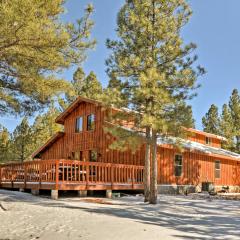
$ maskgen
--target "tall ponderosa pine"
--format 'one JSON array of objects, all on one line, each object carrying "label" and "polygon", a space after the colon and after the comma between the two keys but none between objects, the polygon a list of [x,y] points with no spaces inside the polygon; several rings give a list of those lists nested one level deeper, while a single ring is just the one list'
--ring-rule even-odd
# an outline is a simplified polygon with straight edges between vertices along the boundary
[{"label": "tall ponderosa pine", "polygon": [[219,117],[218,108],[216,105],[212,104],[205,116],[202,119],[203,131],[210,133],[216,134],[220,134],[219,129],[220,131],[220,121]]},{"label": "tall ponderosa pine", "polygon": [[15,158],[13,160],[21,161],[22,162],[27,159],[30,159],[30,156],[32,152],[33,146],[33,133],[31,128],[26,117],[24,117],[22,121],[15,129],[13,133],[12,140],[12,150],[14,154],[13,158]]},{"label": "tall ponderosa pine", "polygon": [[71,82],[72,87],[73,91],[72,90],[71,94],[66,93],[64,99],[60,98],[59,97],[59,102],[62,109],[64,109],[70,104],[79,96],[87,97],[96,100],[100,98],[103,92],[102,86],[100,82],[98,80],[94,72],[91,71],[88,76],[86,76],[82,68],[80,66],[75,72],[73,76],[73,80]]},{"label": "tall ponderosa pine", "polygon": [[236,142],[236,146],[235,148],[237,152],[240,152],[240,97],[237,89],[234,89],[230,98],[229,105],[230,112],[231,114],[233,127],[235,140]]},{"label": "tall ponderosa pine", "polygon": [[10,134],[7,129],[8,128],[6,128],[0,124],[0,162],[5,162],[9,160],[10,160]]},{"label": "tall ponderosa pine", "polygon": [[[128,107],[133,110],[130,114],[134,115],[135,126],[134,131],[138,128],[145,132],[146,136],[146,149],[144,182],[145,186],[145,201],[150,201],[150,203],[156,203],[157,199],[157,138],[161,136],[163,138],[169,135],[180,136],[182,133],[183,126],[189,125],[184,120],[189,108],[184,101],[194,96],[190,92],[196,88],[196,79],[198,74],[203,73],[203,69],[199,67],[197,71],[192,69],[192,65],[197,58],[191,54],[197,45],[191,43],[187,45],[184,44],[180,34],[182,28],[188,21],[191,15],[191,11],[185,0],[148,0],[144,1],[134,0],[127,0],[118,15],[118,22],[117,33],[120,40],[114,41],[107,40],[107,45],[113,52],[107,62],[109,74],[114,74],[122,81],[125,91],[128,95]],[[115,135],[122,145],[123,140],[121,128],[116,128]],[[133,146],[133,134],[131,130],[129,135],[130,141],[126,138],[126,146]],[[108,103],[116,102],[113,93]],[[150,150],[151,154],[151,182],[150,179]],[[137,134],[136,132],[135,138],[138,142]]]},{"label": "tall ponderosa pine", "polygon": [[23,111],[31,112],[49,101],[52,95],[59,93],[66,92],[69,88],[67,82],[58,79],[58,75],[55,74],[73,65],[79,65],[85,58],[85,51],[94,46],[95,42],[90,40],[90,33],[93,23],[90,19],[93,8],[90,4],[86,9],[85,15],[74,24],[62,22],[60,17],[64,10],[64,0],[2,0],[0,3],[0,99],[0,114],[11,113],[20,113]]},{"label": "tall ponderosa pine", "polygon": [[42,145],[51,137],[58,132],[62,130],[62,126],[56,123],[55,120],[56,118],[60,113],[52,103],[49,108],[47,112],[41,115],[38,115],[35,120],[32,127],[33,136],[32,137],[33,147],[32,152],[34,151]]},{"label": "tall ponderosa pine", "polygon": [[220,118],[220,134],[226,138],[228,140],[225,142],[223,142],[223,148],[226,149],[233,151],[235,151],[234,138],[234,126],[230,110],[227,104],[224,104],[222,110],[222,112]]}]

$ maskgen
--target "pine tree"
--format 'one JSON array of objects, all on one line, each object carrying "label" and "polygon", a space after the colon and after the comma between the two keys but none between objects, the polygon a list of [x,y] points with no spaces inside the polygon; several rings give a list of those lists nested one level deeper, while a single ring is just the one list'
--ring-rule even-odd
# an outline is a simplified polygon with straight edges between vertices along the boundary
[{"label": "pine tree", "polygon": [[216,134],[220,134],[220,121],[218,111],[218,107],[216,105],[212,104],[210,108],[204,117],[202,118],[203,130],[204,131],[208,133]]},{"label": "pine tree", "polygon": [[[132,0],[127,0],[118,15],[118,22],[117,33],[120,39],[117,41],[107,41],[107,45],[113,52],[107,61],[108,72],[114,74],[122,81],[125,91],[128,95],[128,107],[133,111],[129,113],[134,117],[135,125],[133,130],[140,129],[146,133],[146,148],[144,185],[145,191],[145,201],[150,201],[150,203],[156,203],[157,199],[157,139],[159,136],[164,137],[170,135],[181,136],[183,127],[187,123],[181,121],[189,110],[184,100],[190,99],[194,96],[190,93],[197,87],[196,82],[197,75],[204,72],[200,66],[198,70],[192,69],[192,64],[196,61],[197,57],[192,55],[192,51],[196,48],[195,44],[184,45],[182,38],[180,36],[181,29],[188,21],[192,12],[185,0],[148,0],[144,1]],[[132,131],[128,135],[131,141],[125,140],[128,147],[133,145],[133,136]],[[119,136],[116,129],[115,137],[123,143],[122,131],[119,131]],[[106,105],[116,102],[115,96],[113,93]],[[152,156],[150,169],[150,150]],[[139,140],[137,132],[135,141]],[[181,117],[176,119],[176,113]],[[151,169],[151,182],[150,179],[150,171]]]},{"label": "pine tree", "polygon": [[90,33],[93,23],[90,18],[94,8],[90,5],[86,8],[84,16],[74,23],[65,23],[61,21],[61,16],[64,12],[64,0],[10,0],[1,0],[0,5],[0,84],[0,114],[30,112],[34,111],[50,101],[51,97],[57,94],[63,93],[67,91],[71,91],[69,86],[66,81],[60,80],[57,73],[74,65],[79,65],[86,57],[85,51],[95,45],[95,41],[90,40]]},{"label": "pine tree", "polygon": [[96,100],[100,98],[102,93],[102,88],[101,84],[98,80],[94,72],[92,70],[86,78],[80,91],[79,90],[79,95],[85,97],[89,98],[96,99]]},{"label": "pine tree", "polygon": [[59,98],[59,102],[60,106],[63,110],[67,107],[79,96],[85,97],[97,100],[101,98],[103,91],[101,83],[98,80],[94,72],[91,71],[89,75],[87,77],[85,74],[82,68],[80,66],[75,72],[73,76],[73,80],[71,82],[72,87],[73,91],[70,94],[68,93],[65,94],[65,98]]},{"label": "pine tree", "polygon": [[227,140],[225,143],[224,141],[222,147],[225,149],[233,151],[235,151],[234,136],[234,127],[232,117],[230,111],[230,110],[227,104],[224,104],[222,108],[222,111],[220,121],[220,131],[221,135],[225,137]]},{"label": "pine tree", "polygon": [[33,137],[33,133],[31,128],[26,117],[24,117],[22,121],[15,129],[13,133],[12,140],[12,149],[14,156],[14,160],[20,161],[22,162],[27,159],[30,159],[30,156],[33,151],[33,143],[32,141]]},{"label": "pine tree", "polygon": [[236,141],[236,145],[235,150],[238,152],[240,152],[240,97],[237,89],[234,89],[230,98],[229,104],[230,114],[231,112],[232,121],[234,132],[234,136]]},{"label": "pine tree", "polygon": [[0,124],[0,162],[8,162],[6,161],[10,160],[10,134],[7,129],[8,128],[6,128]]},{"label": "pine tree", "polygon": [[55,121],[56,117],[61,113],[57,109],[52,102],[47,112],[41,115],[38,115],[35,120],[32,127],[33,137],[32,135],[33,148],[32,152],[33,152],[38,148],[41,146],[55,134],[60,131],[62,131],[62,126],[56,123]]}]

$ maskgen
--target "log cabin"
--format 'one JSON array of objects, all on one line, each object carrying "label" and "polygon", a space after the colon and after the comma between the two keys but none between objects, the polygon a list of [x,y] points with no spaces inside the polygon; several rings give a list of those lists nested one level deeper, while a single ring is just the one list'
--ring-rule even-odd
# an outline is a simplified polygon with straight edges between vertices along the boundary
[{"label": "log cabin", "polygon": [[[104,127],[106,116],[106,110],[101,102],[81,97],[78,97],[67,109],[56,118],[56,123],[63,125],[64,131],[57,133],[33,154],[34,161],[21,163],[16,163],[0,165],[0,187],[7,188],[31,189],[34,194],[38,193],[40,189],[48,189],[52,191],[52,198],[57,199],[59,190],[77,190],[80,196],[85,196],[88,190],[106,190],[107,196],[111,196],[112,190],[142,190],[145,152],[144,145],[134,152],[130,150],[124,151],[111,150],[108,146],[113,141],[110,135],[104,131]],[[159,193],[172,193],[188,191],[194,192],[199,191],[206,187],[206,184],[211,184],[216,189],[221,189],[223,186],[234,192],[240,191],[240,155],[221,148],[222,143],[227,140],[223,137],[193,129],[186,129],[189,133],[188,138],[182,141],[184,151],[179,151],[173,144],[174,138],[164,139],[159,138],[157,155],[158,165],[158,189]]]}]

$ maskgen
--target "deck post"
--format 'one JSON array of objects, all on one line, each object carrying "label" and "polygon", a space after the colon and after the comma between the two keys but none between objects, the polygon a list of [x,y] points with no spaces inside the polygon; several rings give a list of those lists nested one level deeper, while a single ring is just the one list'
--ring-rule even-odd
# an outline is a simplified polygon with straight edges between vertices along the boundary
[{"label": "deck post", "polygon": [[56,160],[56,166],[55,164],[56,169],[55,167],[55,175],[56,173],[55,178],[56,185],[55,186],[55,190],[58,190],[59,185],[58,187],[59,183],[59,160]]},{"label": "deck post", "polygon": [[112,198],[112,190],[106,190],[106,198]]},{"label": "deck post", "polygon": [[78,196],[81,197],[87,197],[87,190],[79,190],[78,192]]},{"label": "deck post", "polygon": [[39,189],[41,189],[42,173],[42,162],[39,162]]},{"label": "deck post", "polygon": [[24,187],[26,190],[26,186],[27,172],[27,163],[23,163],[24,165]]},{"label": "deck post", "polygon": [[58,190],[51,190],[51,199],[56,200],[58,199]]},{"label": "deck post", "polygon": [[134,166],[132,166],[132,189],[134,189]]}]

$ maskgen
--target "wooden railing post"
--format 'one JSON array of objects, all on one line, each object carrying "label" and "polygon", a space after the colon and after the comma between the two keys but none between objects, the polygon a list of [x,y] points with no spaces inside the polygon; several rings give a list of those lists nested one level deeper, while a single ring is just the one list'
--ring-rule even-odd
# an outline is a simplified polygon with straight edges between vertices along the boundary
[{"label": "wooden railing post", "polygon": [[41,189],[42,175],[42,163],[43,162],[39,161],[39,189]]},{"label": "wooden railing post", "polygon": [[89,179],[89,162],[87,162],[86,165],[86,191],[88,189]]},{"label": "wooden railing post", "polygon": [[23,163],[24,165],[24,188],[26,188],[27,174],[27,163]]},{"label": "wooden railing post", "polygon": [[134,189],[134,166],[132,166],[132,189]]},{"label": "wooden railing post", "polygon": [[113,171],[114,166],[111,162],[111,186],[113,189],[114,175],[114,169]]},{"label": "wooden railing post", "polygon": [[2,185],[2,167],[0,165],[0,189]]},{"label": "wooden railing post", "polygon": [[55,167],[55,181],[56,183],[55,190],[58,190],[59,186],[58,187],[59,183],[59,160],[56,160]]}]

